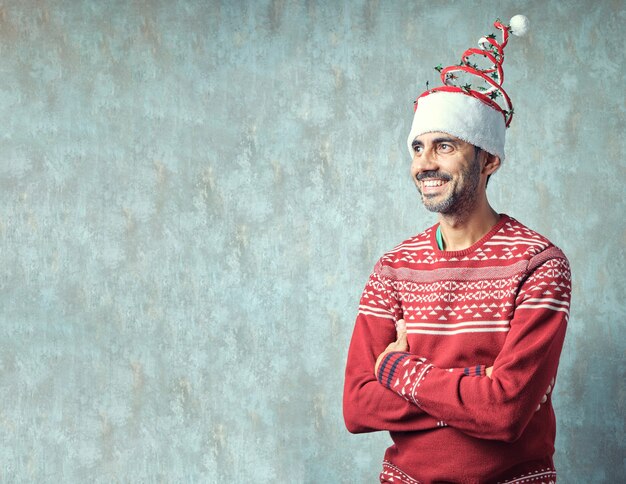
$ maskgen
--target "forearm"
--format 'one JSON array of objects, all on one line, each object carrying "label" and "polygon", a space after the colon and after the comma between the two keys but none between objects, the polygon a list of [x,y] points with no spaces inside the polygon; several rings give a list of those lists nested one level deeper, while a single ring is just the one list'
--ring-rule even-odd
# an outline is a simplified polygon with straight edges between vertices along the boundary
[{"label": "forearm", "polygon": [[496,365],[490,378],[485,375],[485,366],[479,366],[463,371],[438,368],[426,359],[406,353],[390,353],[382,364],[377,376],[380,383],[423,410],[436,419],[444,421],[448,425],[475,437],[494,440],[513,441],[519,437],[534,414],[538,404],[545,398],[546,389],[556,374],[561,347],[565,330],[565,325],[554,335],[550,343],[520,355],[518,359],[508,359]]},{"label": "forearm", "polygon": [[396,338],[396,329],[395,324],[399,315],[398,307],[386,289],[386,282],[373,273],[366,289],[366,297],[362,298],[350,345],[346,367],[343,402],[344,420],[349,432],[358,433],[384,430],[391,431],[412,431],[435,428],[438,421],[419,408],[381,386],[376,379],[374,372],[377,357],[385,348],[408,349],[406,342],[406,331],[403,326],[404,337],[398,347],[393,343]]},{"label": "forearm", "polygon": [[405,399],[381,386],[375,378],[371,370],[369,376],[363,375],[362,377],[346,375],[346,381],[343,400],[343,411],[346,427],[352,433],[360,433],[378,431],[413,431],[437,428],[437,419],[429,415],[420,408],[410,403]]}]

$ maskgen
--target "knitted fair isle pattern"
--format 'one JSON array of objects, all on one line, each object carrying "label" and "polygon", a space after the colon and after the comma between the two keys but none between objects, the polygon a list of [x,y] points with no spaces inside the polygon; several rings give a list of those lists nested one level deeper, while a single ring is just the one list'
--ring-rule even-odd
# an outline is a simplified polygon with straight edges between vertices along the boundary
[{"label": "knitted fair isle pattern", "polygon": [[[391,466],[414,480],[426,482],[456,478],[464,482],[545,482],[556,479],[552,459],[554,449],[555,421],[550,398],[557,374],[558,363],[569,315],[571,284],[568,261],[561,251],[542,236],[504,214],[497,225],[478,242],[464,251],[438,251],[435,238],[437,225],[404,242],[383,256],[376,265],[363,292],[348,357],[344,395],[344,414],[348,428],[352,432],[389,430],[394,443],[385,456],[385,468],[388,473]],[[396,337],[395,324],[401,318],[406,322],[409,351],[388,353],[374,376],[373,369],[377,357]],[[494,367],[490,378],[486,377],[486,367]]]}]

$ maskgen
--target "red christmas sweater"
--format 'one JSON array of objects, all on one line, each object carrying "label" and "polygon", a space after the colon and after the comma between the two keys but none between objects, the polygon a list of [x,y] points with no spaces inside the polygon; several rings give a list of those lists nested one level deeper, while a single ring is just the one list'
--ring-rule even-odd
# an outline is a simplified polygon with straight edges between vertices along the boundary
[{"label": "red christmas sweater", "polygon": [[[344,419],[350,433],[388,430],[394,443],[385,453],[381,482],[423,483],[545,483],[557,481],[553,461],[556,422],[550,398],[568,321],[571,286],[569,265],[564,253],[544,237],[504,214],[499,221],[480,241],[464,251],[439,251],[436,242],[436,225],[397,246],[379,260],[364,289],[348,355],[344,393]],[[374,361],[396,337],[395,322],[401,318],[406,321],[409,351],[388,353],[375,376]],[[488,366],[493,366],[491,379],[484,374]]]}]

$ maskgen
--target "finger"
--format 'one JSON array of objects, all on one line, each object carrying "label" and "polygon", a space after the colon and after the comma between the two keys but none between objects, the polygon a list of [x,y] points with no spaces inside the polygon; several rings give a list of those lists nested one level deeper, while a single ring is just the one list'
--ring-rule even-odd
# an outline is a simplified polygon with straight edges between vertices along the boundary
[{"label": "finger", "polygon": [[404,320],[402,319],[401,319],[397,321],[395,325],[398,338],[402,333],[406,333],[406,324]]},{"label": "finger", "polygon": [[408,343],[407,338],[405,333],[403,337],[397,341],[396,345],[397,347],[397,351],[404,351],[404,352],[408,351]]},{"label": "finger", "polygon": [[407,332],[405,320],[401,319],[397,321],[396,326],[397,340],[400,341],[406,340]]},{"label": "finger", "polygon": [[404,320],[399,320],[396,325],[397,331],[397,338],[396,345],[399,351],[408,351],[408,346],[406,326]]}]

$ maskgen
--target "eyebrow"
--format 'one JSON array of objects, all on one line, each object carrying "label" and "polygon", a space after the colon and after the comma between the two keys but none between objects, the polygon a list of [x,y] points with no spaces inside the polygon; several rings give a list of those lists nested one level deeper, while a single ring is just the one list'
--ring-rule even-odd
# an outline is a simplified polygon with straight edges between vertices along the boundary
[{"label": "eyebrow", "polygon": [[[436,138],[431,142],[434,144],[442,143],[443,142],[456,144],[459,141],[455,138],[447,137],[438,137],[440,138]],[[422,142],[416,139],[412,142],[412,146],[423,146]]]}]

